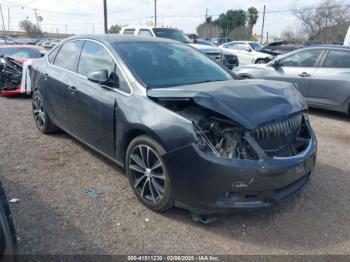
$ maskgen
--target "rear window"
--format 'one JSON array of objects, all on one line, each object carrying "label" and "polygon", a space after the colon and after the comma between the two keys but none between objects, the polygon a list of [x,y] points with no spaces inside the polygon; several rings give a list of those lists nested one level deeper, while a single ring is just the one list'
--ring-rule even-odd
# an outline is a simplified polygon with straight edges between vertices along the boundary
[{"label": "rear window", "polygon": [[333,50],[328,52],[326,59],[324,63],[324,67],[335,68],[350,68],[350,52],[342,51],[337,51]]},{"label": "rear window", "polygon": [[170,39],[181,42],[186,43],[191,43],[192,41],[181,31],[176,29],[166,28],[154,28],[153,30],[155,34],[157,37]]},{"label": "rear window", "polygon": [[18,47],[20,48],[1,48],[0,50],[0,54],[4,56],[22,57],[27,58],[38,58],[42,57],[44,53],[39,49],[35,48],[24,48]]}]

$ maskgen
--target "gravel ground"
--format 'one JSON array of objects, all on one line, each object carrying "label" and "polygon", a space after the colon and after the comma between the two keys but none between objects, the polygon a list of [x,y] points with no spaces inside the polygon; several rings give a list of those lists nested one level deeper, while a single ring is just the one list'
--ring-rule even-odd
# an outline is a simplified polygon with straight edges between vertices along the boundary
[{"label": "gravel ground", "polygon": [[[123,170],[111,162],[105,159],[63,132],[52,135],[42,135],[36,128],[31,116],[31,100],[27,98],[0,98],[1,117],[0,122],[0,177],[9,198],[20,198],[20,202],[11,205],[14,220],[17,231],[20,254],[350,254],[350,119],[340,114],[321,111],[311,111],[310,116],[319,141],[318,163],[312,181],[300,196],[276,208],[260,212],[233,214],[221,217],[218,221],[209,225],[205,225],[194,222],[188,212],[180,209],[174,209],[164,214],[153,213],[142,206],[133,194]],[[84,193],[85,188],[96,188],[103,194],[97,198],[89,196]]]}]

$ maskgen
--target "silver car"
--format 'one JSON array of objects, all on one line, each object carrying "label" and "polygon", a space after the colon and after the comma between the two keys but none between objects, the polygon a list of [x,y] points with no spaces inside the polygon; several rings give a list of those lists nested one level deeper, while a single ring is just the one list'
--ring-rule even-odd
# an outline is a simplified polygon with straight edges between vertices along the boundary
[{"label": "silver car", "polygon": [[346,113],[350,114],[350,47],[340,46],[319,46],[297,50],[282,57],[274,60],[267,64],[255,65],[250,65],[237,68],[233,70],[234,74],[241,79],[249,79],[256,78],[291,82],[297,87],[304,97],[307,103],[311,107],[322,108]]}]

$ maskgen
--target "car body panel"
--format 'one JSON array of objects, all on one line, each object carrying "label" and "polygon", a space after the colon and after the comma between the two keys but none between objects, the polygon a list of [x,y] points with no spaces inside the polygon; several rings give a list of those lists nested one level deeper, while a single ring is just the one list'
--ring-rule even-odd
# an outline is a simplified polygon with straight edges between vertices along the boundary
[{"label": "car body panel", "polygon": [[300,52],[308,52],[308,50],[312,50],[319,49],[324,50],[313,67],[293,67],[273,66],[276,61],[272,61],[268,64],[264,65],[258,65],[242,66],[234,69],[233,73],[240,78],[247,78],[268,79],[290,82],[296,85],[304,97],[309,106],[342,112],[349,113],[350,105],[350,80],[349,76],[350,72],[350,68],[339,68],[323,67],[323,64],[327,56],[328,52],[333,50],[346,52],[350,52],[350,48],[339,46],[321,46],[319,47],[313,47],[297,50],[278,59],[279,60]]},{"label": "car body panel", "polygon": [[[165,98],[191,98],[196,103],[204,107],[217,112],[237,122],[248,129],[253,129],[272,118],[277,119],[283,116],[305,110],[304,100],[300,93],[288,84],[280,82],[248,80],[243,82],[239,82],[235,80],[207,83],[181,87],[161,89],[150,89],[147,93],[148,97]],[[267,96],[268,93],[272,96]]]},{"label": "car body panel", "polygon": [[338,107],[341,111],[345,104],[345,110],[349,109],[346,104],[349,100],[350,96],[350,69],[344,68],[328,68],[319,67],[315,71],[310,81],[310,85],[309,90],[307,97],[308,103],[316,105],[328,105],[335,108]]},{"label": "car body panel", "polygon": [[[195,131],[193,121],[161,103],[161,99],[172,102],[193,100],[200,107],[228,117],[243,127],[248,140],[252,129],[265,122],[278,121],[296,113],[300,115],[305,108],[302,97],[291,84],[274,81],[236,81],[232,80],[159,89],[144,88],[113,47],[114,42],[142,41],[176,43],[170,40],[108,35],[106,36],[78,36],[67,39],[60,45],[70,41],[93,41],[107,48],[114,57],[130,88],[130,92],[123,92],[116,88],[107,87],[93,82],[75,72],[63,69],[49,63],[47,57],[33,61],[31,77],[36,89],[43,97],[45,108],[53,122],[77,139],[118,164],[124,166],[126,149],[131,140],[140,134],[147,135],[159,143],[165,149],[162,155],[170,174],[176,195],[176,205],[200,212],[225,211],[240,208],[254,208],[270,206],[279,202],[281,197],[264,195],[259,201],[250,201],[240,204],[222,206],[217,200],[228,191],[246,193],[252,190],[262,193],[268,190],[278,190],[282,187],[296,187],[295,183],[299,183],[296,190],[290,190],[287,196],[292,196],[300,190],[306,183],[299,184],[300,179],[307,181],[314,165],[317,146],[315,137],[306,117],[303,118],[311,135],[308,141],[308,146],[295,156],[284,158],[275,158],[251,160],[235,160],[212,155],[199,149],[198,144],[198,135]],[[72,85],[76,89],[72,93]]]},{"label": "car body panel", "polygon": [[[232,42],[226,43],[219,46],[220,49],[224,51],[235,55],[238,57],[239,63],[241,65],[247,65],[256,63],[259,60],[264,60],[269,61],[273,58],[270,54],[264,53],[253,49],[250,45],[250,43],[254,43],[255,42],[245,41],[234,41]],[[236,48],[229,46],[233,44],[237,47]],[[237,46],[241,47],[242,48],[238,48]]]}]

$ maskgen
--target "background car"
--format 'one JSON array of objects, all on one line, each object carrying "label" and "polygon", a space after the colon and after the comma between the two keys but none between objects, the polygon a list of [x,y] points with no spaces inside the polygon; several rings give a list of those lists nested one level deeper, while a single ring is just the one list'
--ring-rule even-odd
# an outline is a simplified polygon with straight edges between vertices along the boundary
[{"label": "background car", "polygon": [[228,42],[232,42],[232,39],[228,37],[213,37],[215,38],[211,38],[210,41],[214,43],[214,44],[218,46]]},{"label": "background car", "polygon": [[237,56],[239,61],[240,66],[241,65],[258,63],[256,64],[265,63],[266,63],[274,59],[274,56],[259,51],[262,47],[262,45],[256,42],[250,41],[233,41],[219,46],[220,49],[226,52],[228,52]]},{"label": "background car", "polygon": [[44,58],[33,61],[30,79],[35,89],[32,102],[32,111],[35,124],[42,133],[50,133],[60,128],[113,161],[125,167],[130,184],[138,199],[151,210],[160,212],[168,210],[174,205],[199,213],[226,212],[238,209],[248,209],[268,207],[284,201],[298,193],[308,182],[315,163],[316,139],[305,112],[306,106],[300,93],[289,83],[255,80],[237,81],[231,73],[199,51],[180,42],[162,38],[145,38],[121,35],[86,35],[72,37],[64,41]]},{"label": "background car", "polygon": [[0,35],[0,45],[12,45],[17,44],[17,41],[13,38],[7,35],[1,34]]},{"label": "background car", "polygon": [[191,40],[183,31],[173,28],[160,27],[138,26],[129,26],[121,29],[120,34],[129,35],[134,35],[150,37],[156,37],[170,39],[184,43],[189,45],[199,50],[207,55],[215,61],[224,65],[231,69],[237,66],[237,62],[234,57],[230,57],[224,58],[223,53],[219,48],[214,45],[206,44],[208,43],[202,44]]},{"label": "background car", "polygon": [[285,41],[277,41],[265,45],[258,51],[261,52],[266,53],[276,57],[282,55],[283,55],[296,50],[299,49],[303,48],[303,46],[301,45],[291,44]]},{"label": "background car", "polygon": [[43,57],[47,53],[43,48],[39,46],[29,45],[2,45],[0,48],[0,57],[2,57],[0,64],[0,94],[7,96],[15,95],[20,94],[31,94],[31,90],[29,85],[22,85],[22,74],[27,72],[23,70],[23,66],[27,61]]},{"label": "background car", "polygon": [[279,59],[277,59],[265,65],[250,65],[238,68],[233,72],[242,79],[253,78],[276,80],[286,81],[295,84],[304,97],[309,106],[343,112],[348,114],[350,107],[350,47],[340,46],[320,46],[301,49],[293,52]]},{"label": "background car", "polygon": [[[228,52],[224,51],[222,51],[223,56],[223,60],[222,62],[228,69],[232,69],[238,66],[239,66],[239,62],[237,56]],[[201,39],[197,39],[193,41],[196,44],[205,45],[215,47],[217,48],[215,44],[210,41],[205,40]]]}]

